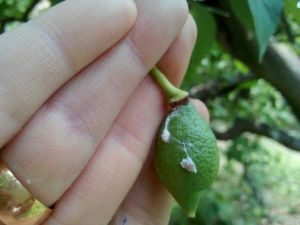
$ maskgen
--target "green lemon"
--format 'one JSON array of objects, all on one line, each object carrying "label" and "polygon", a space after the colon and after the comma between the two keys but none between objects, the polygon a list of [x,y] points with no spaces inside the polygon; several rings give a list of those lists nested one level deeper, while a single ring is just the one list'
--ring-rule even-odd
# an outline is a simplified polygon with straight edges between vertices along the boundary
[{"label": "green lemon", "polygon": [[194,217],[197,209],[201,190],[208,188],[217,176],[219,165],[219,154],[216,143],[216,140],[208,124],[199,114],[192,103],[187,101],[181,105],[174,107],[167,115],[159,130],[156,143],[155,164],[156,171],[160,179],[183,209],[190,217]]}]

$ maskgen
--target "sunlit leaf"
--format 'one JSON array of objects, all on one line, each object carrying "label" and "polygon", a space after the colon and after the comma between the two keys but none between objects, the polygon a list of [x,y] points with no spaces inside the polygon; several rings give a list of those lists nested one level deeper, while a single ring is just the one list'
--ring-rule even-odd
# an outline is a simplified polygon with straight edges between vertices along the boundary
[{"label": "sunlit leaf", "polygon": [[197,69],[200,63],[202,58],[207,54],[208,54],[215,40],[216,36],[216,23],[214,17],[203,7],[199,5],[192,5],[191,12],[197,24],[198,33],[197,40],[193,53],[190,63],[189,68],[184,81],[182,87],[187,90],[191,87],[191,84],[194,84],[196,80]]},{"label": "sunlit leaf", "polygon": [[230,6],[233,11],[235,15],[242,23],[245,26],[249,29],[252,30],[254,30],[254,25],[251,12],[248,4],[247,1],[243,0],[230,0]]},{"label": "sunlit leaf", "polygon": [[284,3],[284,7],[285,13],[289,16],[290,16],[295,19],[299,24],[300,22],[300,8],[297,7],[297,2],[299,1],[295,0],[285,0]]},{"label": "sunlit leaf", "polygon": [[248,0],[249,7],[253,18],[255,29],[256,38],[257,38],[259,46],[259,60],[261,61],[268,45],[270,38],[274,33],[280,20],[282,12],[283,4],[283,0]]}]

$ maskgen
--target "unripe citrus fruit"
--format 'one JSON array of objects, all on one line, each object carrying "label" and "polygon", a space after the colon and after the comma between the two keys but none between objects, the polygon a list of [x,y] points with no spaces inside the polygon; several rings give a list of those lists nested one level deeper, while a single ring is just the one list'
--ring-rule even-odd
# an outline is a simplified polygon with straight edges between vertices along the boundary
[{"label": "unripe citrus fruit", "polygon": [[158,133],[156,144],[155,165],[158,176],[176,200],[186,212],[189,216],[194,217],[197,209],[201,190],[209,187],[217,176],[219,165],[219,154],[216,143],[216,140],[208,124],[199,114],[192,103],[185,101],[185,103],[172,108],[166,117]]}]

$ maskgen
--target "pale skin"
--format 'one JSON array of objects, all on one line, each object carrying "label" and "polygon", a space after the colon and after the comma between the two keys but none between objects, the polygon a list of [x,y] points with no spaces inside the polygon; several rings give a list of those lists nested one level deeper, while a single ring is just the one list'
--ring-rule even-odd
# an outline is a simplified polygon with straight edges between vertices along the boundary
[{"label": "pale skin", "polygon": [[[142,224],[164,225],[168,223],[172,202],[172,198],[159,181],[154,173],[151,147],[157,130],[166,111],[166,105],[163,94],[147,73],[156,64],[174,84],[179,85],[186,70],[196,37],[196,28],[192,17],[188,15],[186,0],[88,0],[66,0],[65,2],[52,8],[36,19],[0,36],[0,136],[1,158],[22,183],[46,206],[55,205],[54,209],[44,224],[49,225],[118,225],[125,222],[131,225]],[[208,119],[208,113],[202,102],[193,101],[203,116]]]}]

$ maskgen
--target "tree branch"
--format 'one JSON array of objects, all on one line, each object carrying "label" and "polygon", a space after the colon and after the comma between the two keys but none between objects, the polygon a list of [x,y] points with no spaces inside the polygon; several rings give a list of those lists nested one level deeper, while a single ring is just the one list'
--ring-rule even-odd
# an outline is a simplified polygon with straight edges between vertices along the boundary
[{"label": "tree branch", "polygon": [[284,28],[286,32],[287,37],[290,43],[295,44],[295,37],[288,21],[286,16],[284,12],[282,14],[282,23]]},{"label": "tree branch", "polygon": [[266,124],[260,123],[253,121],[245,119],[237,119],[233,126],[226,131],[224,132],[214,131],[214,132],[216,136],[219,140],[229,140],[237,137],[246,132],[251,132],[251,133],[260,135],[273,139],[278,142],[291,149],[298,151],[300,151],[300,138],[295,137],[291,135],[284,131],[277,128],[274,128]]},{"label": "tree branch", "polygon": [[215,81],[210,84],[204,86],[202,85],[196,86],[191,89],[190,93],[191,97],[200,99],[205,102],[209,99],[211,99],[228,94],[229,93],[238,87],[240,84],[250,80],[252,80],[256,78],[254,74],[255,73],[249,73],[249,74],[245,76],[240,74],[233,78],[229,81],[224,82],[220,81]]}]

